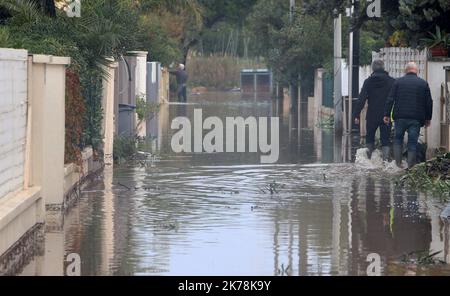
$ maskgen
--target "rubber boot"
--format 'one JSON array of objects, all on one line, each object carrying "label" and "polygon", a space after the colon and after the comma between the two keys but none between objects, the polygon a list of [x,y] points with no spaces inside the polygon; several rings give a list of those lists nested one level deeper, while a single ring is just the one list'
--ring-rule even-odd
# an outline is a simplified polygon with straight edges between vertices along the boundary
[{"label": "rubber boot", "polygon": [[368,155],[368,159],[371,159],[372,157],[373,152],[375,149],[375,145],[373,144],[367,144],[366,146],[368,150],[367,157]]},{"label": "rubber boot", "polygon": [[417,155],[416,151],[408,151],[408,168],[410,169],[414,167],[416,165],[417,161]]},{"label": "rubber boot", "polygon": [[384,146],[382,147],[383,161],[390,161],[390,147],[388,146]]},{"label": "rubber boot", "polygon": [[400,168],[402,167],[402,150],[403,150],[401,145],[394,145],[393,150],[394,154],[394,158],[397,166]]}]

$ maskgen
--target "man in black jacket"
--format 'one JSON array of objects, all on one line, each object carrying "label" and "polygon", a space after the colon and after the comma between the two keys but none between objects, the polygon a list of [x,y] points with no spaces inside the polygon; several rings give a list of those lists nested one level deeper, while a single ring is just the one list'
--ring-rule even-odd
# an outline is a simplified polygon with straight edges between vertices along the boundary
[{"label": "man in black jacket", "polygon": [[176,76],[177,84],[178,88],[177,91],[178,101],[181,102],[187,102],[187,87],[188,75],[185,69],[185,65],[183,64],[179,64],[178,69],[175,71],[169,71],[169,73]]},{"label": "man in black jacket", "polygon": [[394,156],[398,167],[401,167],[402,161],[402,148],[405,132],[408,132],[408,167],[411,168],[416,164],[417,158],[417,148],[421,127],[429,127],[431,123],[433,107],[433,103],[429,86],[427,82],[417,76],[418,68],[416,63],[410,62],[406,68],[406,75],[395,82],[387,101],[384,120],[385,124],[390,124],[391,120],[391,113],[395,123]]},{"label": "man in black jacket", "polygon": [[390,126],[385,125],[383,121],[384,113],[384,109],[386,105],[386,101],[393,84],[395,80],[384,70],[384,62],[380,60],[375,60],[372,65],[373,73],[364,83],[362,90],[353,115],[356,124],[359,124],[360,120],[360,114],[366,103],[368,100],[367,125],[366,145],[369,151],[368,156],[370,159],[375,148],[375,139],[376,131],[380,128],[380,133],[383,155],[383,160],[388,160],[390,155]]}]

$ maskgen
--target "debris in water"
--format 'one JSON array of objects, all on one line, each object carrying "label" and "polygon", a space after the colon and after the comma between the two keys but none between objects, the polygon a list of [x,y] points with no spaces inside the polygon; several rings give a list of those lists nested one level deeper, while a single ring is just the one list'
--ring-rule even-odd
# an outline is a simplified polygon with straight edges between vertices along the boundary
[{"label": "debris in water", "polygon": [[403,255],[401,259],[401,262],[407,264],[413,264],[418,266],[431,265],[443,264],[447,264],[446,262],[439,259],[434,258],[443,252],[444,251],[440,251],[431,253],[428,251],[415,251],[417,252],[413,252]]},{"label": "debris in water", "polygon": [[256,209],[261,209],[261,207],[259,206],[251,206],[251,211],[258,210]]},{"label": "debris in water", "polygon": [[119,182],[118,185],[123,187],[127,189],[128,191],[132,189],[131,188]]},{"label": "debris in water", "polygon": [[450,153],[447,153],[424,163],[418,164],[408,171],[399,181],[400,185],[405,185],[424,191],[429,191],[438,195],[444,196],[450,193]]},{"label": "debris in water", "polygon": [[178,223],[176,222],[170,222],[166,223],[158,223],[157,226],[158,227],[164,230],[172,231],[173,230],[178,230]]},{"label": "debris in water", "polygon": [[260,190],[263,194],[270,193],[272,195],[277,194],[279,193],[278,189],[280,188],[284,188],[284,185],[276,183],[276,181],[273,181],[273,182],[260,189]]}]

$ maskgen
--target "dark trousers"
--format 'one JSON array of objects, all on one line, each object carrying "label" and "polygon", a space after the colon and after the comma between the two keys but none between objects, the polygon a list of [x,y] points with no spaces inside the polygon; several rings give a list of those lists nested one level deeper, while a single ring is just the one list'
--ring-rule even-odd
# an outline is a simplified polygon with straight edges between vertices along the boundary
[{"label": "dark trousers", "polygon": [[182,84],[178,86],[177,94],[179,102],[187,102],[187,88],[185,84]]},{"label": "dark trousers", "polygon": [[408,146],[408,151],[412,152],[416,152],[421,129],[422,125],[418,120],[408,119],[399,119],[395,121],[395,130],[394,145],[401,145],[403,144],[405,132],[408,132],[408,141],[407,148]]},{"label": "dark trousers", "polygon": [[376,132],[379,128],[380,130],[380,134],[381,142],[383,147],[392,145],[391,144],[390,137],[391,130],[391,126],[386,125],[384,122],[381,122],[367,121],[366,130],[367,128],[366,143],[367,144],[375,144],[375,138]]}]

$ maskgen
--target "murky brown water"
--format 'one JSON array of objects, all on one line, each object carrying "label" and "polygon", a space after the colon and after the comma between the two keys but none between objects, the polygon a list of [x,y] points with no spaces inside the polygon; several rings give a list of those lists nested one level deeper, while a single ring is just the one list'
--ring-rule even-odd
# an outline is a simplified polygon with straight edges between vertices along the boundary
[{"label": "murky brown water", "polygon": [[[240,95],[210,94],[192,99],[193,105],[173,105],[164,107],[153,125],[156,138],[155,146],[162,152],[161,161],[147,167],[142,166],[106,168],[104,178],[86,190],[78,204],[67,216],[62,230],[46,234],[45,255],[36,258],[24,269],[23,274],[63,275],[66,264],[64,260],[69,253],[78,253],[81,257],[82,275],[366,275],[368,254],[375,253],[381,255],[382,275],[425,274],[450,275],[449,265],[426,266],[401,263],[402,256],[412,252],[443,251],[435,257],[450,263],[450,227],[438,217],[446,205],[435,198],[395,187],[394,176],[381,170],[368,170],[362,165],[333,163],[336,155],[340,155],[342,150],[335,147],[332,132],[315,128],[308,117],[307,106],[302,104],[300,116],[290,114],[288,101],[276,103],[262,98],[241,99]],[[276,165],[259,165],[259,154],[210,154],[174,155],[170,149],[170,121],[177,116],[192,116],[193,108],[202,108],[205,116],[280,116],[280,162]]]}]

